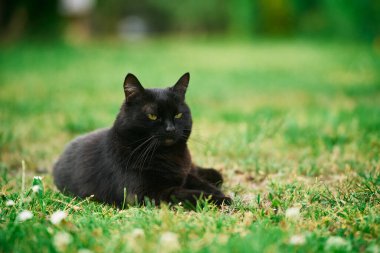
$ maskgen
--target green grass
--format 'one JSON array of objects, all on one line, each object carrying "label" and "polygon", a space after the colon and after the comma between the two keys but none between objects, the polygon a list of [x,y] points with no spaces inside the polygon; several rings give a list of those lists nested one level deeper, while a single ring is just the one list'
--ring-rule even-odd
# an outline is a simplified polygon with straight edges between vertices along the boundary
[{"label": "green grass", "polygon": [[[87,249],[93,252],[166,252],[170,250],[187,252],[380,252],[380,54],[371,46],[340,43],[296,40],[292,41],[232,41],[174,40],[168,39],[129,44],[118,42],[103,42],[72,46],[61,44],[18,44],[0,49],[0,252],[76,252],[80,249]],[[196,211],[188,211],[180,207],[130,207],[120,211],[113,207],[87,200],[73,199],[63,195],[55,189],[50,173],[53,164],[67,142],[75,136],[94,129],[111,125],[123,99],[122,82],[127,71],[136,74],[147,87],[162,87],[172,84],[187,70],[192,74],[187,99],[194,115],[194,132],[189,143],[195,161],[202,165],[215,167],[225,175],[225,189],[236,200],[232,206],[218,209],[204,202]],[[61,224],[53,225],[48,218],[57,210],[64,210],[69,214]],[[31,193],[32,180],[35,175],[42,175],[44,193]],[[23,210],[30,210],[34,216],[29,220],[20,223],[16,216]],[[301,211],[297,218],[286,217],[286,211],[294,206]],[[69,243],[58,245],[60,232],[69,233]],[[291,244],[296,234],[305,239],[300,245]],[[22,160],[26,161],[25,182],[23,185],[21,165]],[[177,235],[165,240],[166,231]],[[7,200],[14,200],[15,206],[6,206]]]}]

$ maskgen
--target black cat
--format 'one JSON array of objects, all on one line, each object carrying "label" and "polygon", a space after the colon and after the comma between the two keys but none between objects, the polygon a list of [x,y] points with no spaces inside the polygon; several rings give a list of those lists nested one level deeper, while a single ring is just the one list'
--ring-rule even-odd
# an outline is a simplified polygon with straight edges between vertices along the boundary
[{"label": "black cat", "polygon": [[125,203],[143,203],[147,198],[158,205],[161,201],[168,202],[181,202],[195,205],[198,198],[206,198],[218,205],[231,203],[231,199],[223,194],[219,189],[223,180],[221,174],[213,169],[204,169],[192,164],[191,158],[187,145],[187,141],[190,135],[192,127],[192,121],[190,109],[185,102],[185,94],[188,86],[190,75],[186,72],[173,87],[162,89],[144,89],[137,78],[132,74],[127,75],[124,82],[125,101],[122,106],[112,128],[98,130],[74,139],[68,146],[55,165],[53,170],[54,180],[59,190],[81,197],[86,197],[93,195],[96,200],[107,203],[121,206]]}]

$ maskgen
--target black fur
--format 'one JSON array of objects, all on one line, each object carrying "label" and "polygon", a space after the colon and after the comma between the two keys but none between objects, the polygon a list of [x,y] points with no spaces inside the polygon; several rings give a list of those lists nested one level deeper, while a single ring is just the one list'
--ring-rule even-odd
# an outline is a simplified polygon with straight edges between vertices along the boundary
[{"label": "black fur", "polygon": [[[53,170],[54,180],[59,190],[81,197],[86,197],[93,195],[96,200],[107,203],[121,206],[125,203],[143,203],[146,198],[152,200],[157,204],[161,202],[183,202],[195,205],[197,199],[207,197],[213,202],[219,205],[223,203],[230,204],[232,200],[223,194],[219,188],[223,181],[221,174],[213,169],[204,169],[193,165],[189,151],[186,144],[191,132],[192,124],[191,112],[185,101],[185,95],[189,80],[189,74],[185,73],[172,88],[160,89],[144,89],[136,77],[131,74],[127,75],[124,82],[125,101],[122,106],[113,126],[107,129],[98,130],[74,139],[68,146],[55,165]],[[148,114],[152,114],[158,116],[156,120],[149,119]],[[179,113],[183,113],[180,118],[175,118]]]}]

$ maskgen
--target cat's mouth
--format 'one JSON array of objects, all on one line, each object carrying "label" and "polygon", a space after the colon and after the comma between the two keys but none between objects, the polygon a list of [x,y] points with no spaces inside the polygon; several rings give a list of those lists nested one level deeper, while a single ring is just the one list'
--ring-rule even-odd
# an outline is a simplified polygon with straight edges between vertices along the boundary
[{"label": "cat's mouth", "polygon": [[171,146],[175,144],[179,139],[178,136],[177,136],[173,134],[169,134],[165,135],[157,136],[160,142],[160,145],[165,146]]},{"label": "cat's mouth", "polygon": [[165,138],[163,141],[164,145],[169,146],[175,143],[175,140],[171,138]]}]

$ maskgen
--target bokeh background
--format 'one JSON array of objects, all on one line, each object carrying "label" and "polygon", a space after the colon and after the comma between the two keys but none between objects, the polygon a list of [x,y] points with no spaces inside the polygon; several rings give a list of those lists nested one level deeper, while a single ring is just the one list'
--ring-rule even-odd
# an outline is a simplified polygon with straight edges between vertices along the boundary
[{"label": "bokeh background", "polygon": [[203,35],[217,34],[221,36],[245,36],[249,37],[276,36],[290,37],[295,36],[309,36],[315,38],[337,38],[349,40],[363,40],[374,42],[379,40],[380,20],[380,4],[376,1],[362,1],[356,0],[348,2],[341,0],[336,1],[314,0],[307,1],[295,0],[288,1],[282,0],[239,0],[235,1],[219,0],[211,0],[203,3],[187,0],[177,3],[168,0],[152,1],[154,0],[134,1],[111,0],[106,2],[93,0],[41,0],[37,5],[34,1],[20,0],[1,0],[1,8],[0,25],[3,39],[14,39],[26,37],[41,37],[45,39],[54,39],[65,36],[100,38],[106,36],[110,36],[118,38],[133,39],[152,36]]}]

